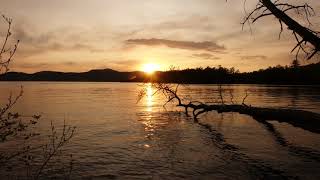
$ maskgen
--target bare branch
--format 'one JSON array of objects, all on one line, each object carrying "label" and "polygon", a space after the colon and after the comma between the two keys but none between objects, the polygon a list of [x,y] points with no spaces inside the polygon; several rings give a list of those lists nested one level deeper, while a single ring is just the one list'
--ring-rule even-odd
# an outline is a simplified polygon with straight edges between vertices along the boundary
[{"label": "bare branch", "polygon": [[13,58],[13,57],[15,54],[19,44],[19,39],[13,46],[13,48],[9,47],[8,49],[7,47],[10,36],[11,38],[12,32],[11,34],[12,19],[7,17],[3,15],[2,16],[2,17],[8,25],[8,26],[5,38],[0,51],[0,74],[2,73],[6,73],[9,69],[9,65]]},{"label": "bare branch", "polygon": [[[282,2],[279,0],[273,2],[270,0],[258,0],[255,8],[249,13],[245,10],[246,15],[242,23],[242,27],[247,23],[250,27],[251,30],[251,24],[252,24],[261,19],[267,16],[273,16],[277,18],[280,25],[279,40],[283,31],[283,24],[287,25],[289,30],[292,30],[295,37],[297,41],[297,45],[293,48],[292,52],[296,51],[296,59],[302,51],[308,60],[312,58],[316,54],[320,51],[320,41],[319,32],[308,28],[313,25],[310,21],[310,17],[314,16],[315,12],[313,8],[307,3],[300,5],[295,5],[287,3]],[[306,21],[309,26],[305,27],[300,24],[288,15],[285,14],[292,11],[298,15],[303,17]],[[299,39],[297,35],[301,37],[301,40],[297,40]]]},{"label": "bare branch", "polygon": [[245,101],[249,95],[248,92],[248,90],[245,91],[245,96],[242,101],[242,105],[247,106],[245,103]]},{"label": "bare branch", "polygon": [[[39,179],[40,176],[42,172],[49,162],[59,151],[73,136],[75,131],[75,127],[67,126],[64,119],[64,121],[63,126],[61,131],[61,135],[59,136],[56,134],[58,133],[51,120],[51,130],[50,141],[47,145],[43,146],[43,150],[44,154],[43,153],[44,158],[43,162],[38,171],[36,174],[34,179]],[[59,140],[57,143],[56,140]]]}]

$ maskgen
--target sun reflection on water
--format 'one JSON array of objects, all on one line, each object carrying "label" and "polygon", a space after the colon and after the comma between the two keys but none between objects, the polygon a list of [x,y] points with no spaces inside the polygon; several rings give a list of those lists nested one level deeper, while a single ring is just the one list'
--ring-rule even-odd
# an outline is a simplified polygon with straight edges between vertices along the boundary
[{"label": "sun reflection on water", "polygon": [[148,84],[146,88],[146,100],[147,110],[148,112],[152,112],[153,100],[153,92],[154,94],[153,89],[151,85],[152,84]]},{"label": "sun reflection on water", "polygon": [[145,132],[147,132],[147,133],[146,137],[148,138],[152,136],[153,136],[154,129],[153,114],[152,116],[153,110],[153,103],[154,105],[153,98],[153,94],[154,92],[151,83],[150,83],[146,85],[145,102],[146,107],[145,111],[147,111],[141,116],[142,120],[141,122],[143,123],[145,127],[144,128]]}]

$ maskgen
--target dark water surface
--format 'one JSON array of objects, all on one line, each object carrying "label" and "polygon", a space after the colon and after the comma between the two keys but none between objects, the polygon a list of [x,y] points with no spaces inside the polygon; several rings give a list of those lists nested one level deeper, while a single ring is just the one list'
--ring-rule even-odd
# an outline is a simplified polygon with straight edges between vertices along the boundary
[{"label": "dark water surface", "polygon": [[[320,179],[320,135],[305,131],[287,124],[270,121],[270,124],[262,124],[248,116],[235,113],[218,114],[212,111],[200,117],[200,123],[211,125],[209,129],[199,124],[194,123],[192,119],[186,117],[182,111],[169,104],[165,110],[162,106],[166,99],[160,96],[152,96],[154,89],[148,88],[146,98],[137,104],[137,96],[140,88],[137,84],[129,83],[67,83],[45,82],[0,82],[0,94],[1,102],[5,102],[10,91],[18,91],[21,84],[24,88],[24,95],[14,109],[28,116],[39,112],[42,116],[41,120],[37,127],[38,132],[47,133],[51,120],[56,124],[61,124],[65,119],[67,123],[77,127],[76,133],[71,142],[65,148],[67,154],[73,153],[74,165],[71,177],[75,179],[82,178],[94,179],[98,178],[103,179],[117,178],[122,179],[286,179],[290,178],[305,179]],[[273,86],[251,85],[225,85],[225,101],[229,100],[231,91],[235,102],[241,102],[247,90],[249,95],[246,100],[246,104],[269,107],[286,107],[306,110],[320,113],[320,88],[309,86]],[[205,102],[219,101],[216,85],[189,85],[181,88],[180,95],[189,100],[197,100]],[[55,172],[48,171],[46,176],[56,176]]]}]

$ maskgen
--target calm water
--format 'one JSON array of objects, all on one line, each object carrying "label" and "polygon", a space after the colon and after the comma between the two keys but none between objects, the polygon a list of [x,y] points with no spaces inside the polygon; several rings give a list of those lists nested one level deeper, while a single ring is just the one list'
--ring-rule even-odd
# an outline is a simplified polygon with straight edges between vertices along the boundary
[{"label": "calm water", "polygon": [[[214,112],[208,113],[200,117],[201,124],[210,124],[211,130],[195,123],[191,119],[186,117],[182,111],[169,104],[166,108],[161,107],[166,100],[160,96],[151,96],[154,90],[149,87],[147,93],[147,97],[137,104],[137,95],[141,87],[132,83],[66,83],[44,82],[0,82],[0,94],[1,102],[5,102],[10,91],[17,92],[20,85],[24,85],[24,95],[14,109],[28,116],[39,112],[42,116],[41,120],[37,127],[37,132],[47,133],[50,120],[59,125],[65,119],[67,123],[77,127],[76,133],[70,144],[66,148],[65,154],[73,153],[74,165],[71,178],[106,179],[116,178],[125,179],[285,179],[289,178],[308,179],[320,179],[320,135],[305,131],[291,126],[284,123],[272,122],[273,130],[249,117],[235,113],[218,114]],[[250,94],[245,103],[256,106],[287,107],[307,110],[320,113],[320,88],[308,86],[272,86],[250,85],[233,85],[226,87],[225,100],[228,101],[232,91],[236,102],[241,102],[246,90]],[[197,100],[205,102],[220,101],[216,98],[217,86],[213,85],[192,85],[181,88],[180,93],[187,100]],[[55,176],[56,172],[47,171],[47,176]]]}]

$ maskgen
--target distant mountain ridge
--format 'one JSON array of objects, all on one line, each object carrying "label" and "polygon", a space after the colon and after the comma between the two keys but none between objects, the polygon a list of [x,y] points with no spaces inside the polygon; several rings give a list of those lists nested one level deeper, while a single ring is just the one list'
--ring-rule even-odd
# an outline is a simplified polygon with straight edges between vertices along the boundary
[{"label": "distant mountain ridge", "polygon": [[99,81],[105,82],[103,81],[112,82],[119,82],[126,81],[132,78],[132,77],[134,73],[132,72],[121,72],[110,69],[95,69],[87,72],[69,72],[47,71],[42,71],[30,74],[21,72],[9,72],[0,76],[0,81],[96,81],[101,82]]},{"label": "distant mountain ridge", "polygon": [[196,84],[236,83],[253,84],[315,84],[320,85],[320,63],[297,67],[278,66],[251,72],[240,73],[233,68],[228,69],[220,66],[218,67],[213,67],[177,70],[173,70],[162,72],[155,72],[152,76],[140,71],[121,72],[111,69],[96,69],[85,72],[68,72],[46,71],[42,71],[30,74],[19,72],[10,72],[0,75],[0,81],[64,81],[87,82],[158,82],[173,83]]}]

